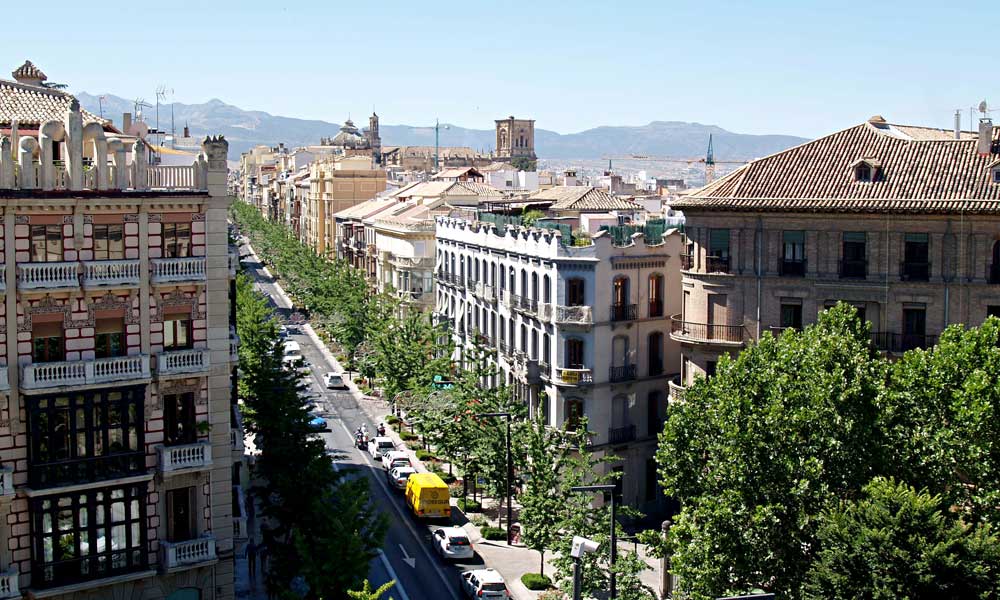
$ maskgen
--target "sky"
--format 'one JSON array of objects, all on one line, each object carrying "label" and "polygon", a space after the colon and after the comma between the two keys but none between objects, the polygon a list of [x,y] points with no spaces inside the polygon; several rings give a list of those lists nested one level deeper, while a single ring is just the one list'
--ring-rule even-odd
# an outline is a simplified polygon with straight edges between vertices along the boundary
[{"label": "sky", "polygon": [[711,123],[739,133],[820,136],[881,114],[893,122],[952,128],[956,108],[963,109],[963,128],[968,128],[969,108],[985,99],[1000,107],[1000,64],[996,60],[1000,1],[933,2],[776,0],[692,2],[562,1],[504,2],[289,0],[161,0],[155,8],[126,7],[129,3],[47,0],[19,4],[15,24],[0,37],[0,54],[11,71],[27,58],[71,91],[154,99],[157,86],[172,88],[177,102],[198,103],[217,98],[241,108],[284,116],[342,122],[349,115],[362,122],[374,107],[384,123],[426,126],[436,119],[470,128],[492,129],[493,120],[511,115],[535,119],[537,127],[568,134],[602,125],[642,125],[654,120]]}]

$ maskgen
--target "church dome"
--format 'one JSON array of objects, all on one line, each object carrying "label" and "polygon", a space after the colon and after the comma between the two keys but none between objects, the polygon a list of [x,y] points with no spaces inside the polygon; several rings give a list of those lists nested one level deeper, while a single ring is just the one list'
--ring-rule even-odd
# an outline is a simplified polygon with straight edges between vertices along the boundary
[{"label": "church dome", "polygon": [[331,145],[354,149],[367,147],[368,140],[361,133],[349,118],[342,126],[339,133],[331,140]]}]

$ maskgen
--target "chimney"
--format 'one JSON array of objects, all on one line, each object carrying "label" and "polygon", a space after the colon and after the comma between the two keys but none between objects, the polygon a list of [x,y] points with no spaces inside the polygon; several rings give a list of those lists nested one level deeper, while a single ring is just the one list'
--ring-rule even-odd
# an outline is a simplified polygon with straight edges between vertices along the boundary
[{"label": "chimney", "polygon": [[122,132],[128,135],[132,124],[132,114],[128,112],[124,112],[122,120]]},{"label": "chimney", "polygon": [[961,110],[956,110],[955,114],[954,127],[954,131],[955,139],[958,140],[961,138]]},{"label": "chimney", "polygon": [[992,149],[993,124],[991,118],[980,118],[977,151],[979,155],[987,155],[991,153]]}]

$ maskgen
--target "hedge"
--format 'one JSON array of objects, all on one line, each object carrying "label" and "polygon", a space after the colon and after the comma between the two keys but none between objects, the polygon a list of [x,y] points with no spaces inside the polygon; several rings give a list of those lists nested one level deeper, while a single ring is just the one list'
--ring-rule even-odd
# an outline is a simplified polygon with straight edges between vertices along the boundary
[{"label": "hedge", "polygon": [[490,540],[507,540],[507,535],[505,530],[497,527],[488,526],[481,528],[480,532],[483,538]]},{"label": "hedge", "polygon": [[464,512],[472,512],[477,513],[481,512],[482,507],[480,502],[475,501],[468,498],[460,498],[457,502],[457,506]]},{"label": "hedge", "polygon": [[416,459],[427,462],[435,462],[439,459],[430,451],[422,448],[416,451]]},{"label": "hedge", "polygon": [[522,583],[530,590],[537,591],[545,590],[551,587],[551,579],[546,575],[535,573],[524,573],[521,578]]},{"label": "hedge", "polygon": [[417,434],[407,431],[403,431],[399,434],[402,441],[408,441],[417,440],[419,436]]}]

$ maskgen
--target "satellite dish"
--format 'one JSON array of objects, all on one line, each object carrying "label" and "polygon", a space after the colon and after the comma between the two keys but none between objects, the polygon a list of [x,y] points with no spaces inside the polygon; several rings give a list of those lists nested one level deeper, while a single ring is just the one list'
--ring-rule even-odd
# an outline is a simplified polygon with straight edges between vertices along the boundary
[{"label": "satellite dish", "polygon": [[978,110],[984,114],[988,113],[988,108],[987,103],[984,99],[978,106]]}]

